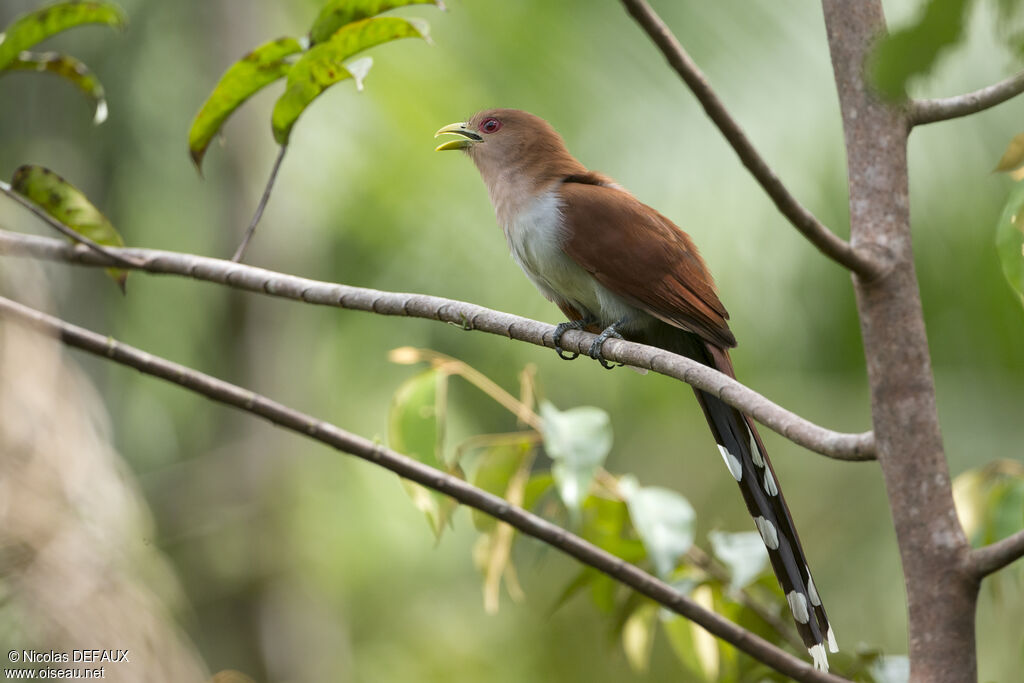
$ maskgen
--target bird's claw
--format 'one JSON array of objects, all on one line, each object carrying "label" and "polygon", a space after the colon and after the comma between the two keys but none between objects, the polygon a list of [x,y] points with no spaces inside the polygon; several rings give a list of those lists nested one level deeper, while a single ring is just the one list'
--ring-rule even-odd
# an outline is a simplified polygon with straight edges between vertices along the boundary
[{"label": "bird's claw", "polygon": [[624,363],[610,363],[602,356],[602,348],[605,342],[610,338],[623,339],[622,335],[617,331],[618,322],[604,329],[589,348],[588,355],[592,358],[598,361],[600,365],[606,369],[611,369],[624,366]]},{"label": "bird's claw", "polygon": [[564,360],[572,360],[581,355],[577,352],[570,352],[570,356],[566,354],[565,350],[561,348],[560,341],[565,332],[571,330],[578,330],[583,328],[585,324],[583,321],[578,320],[574,321],[564,322],[558,324],[552,336],[552,341],[557,355]]}]

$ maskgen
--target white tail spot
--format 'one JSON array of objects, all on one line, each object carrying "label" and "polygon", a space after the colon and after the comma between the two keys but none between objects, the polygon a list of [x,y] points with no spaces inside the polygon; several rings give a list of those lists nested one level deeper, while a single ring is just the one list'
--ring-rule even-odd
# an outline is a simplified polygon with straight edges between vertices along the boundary
[{"label": "white tail spot", "polygon": [[764,487],[767,493],[771,496],[777,496],[779,492],[778,489],[777,484],[773,476],[770,468],[765,467],[764,482]]},{"label": "white tail spot", "polygon": [[827,634],[827,638],[829,649],[833,653],[839,653],[839,648],[831,626],[828,627]]},{"label": "white tail spot", "polygon": [[817,592],[808,568],[807,567],[808,579],[807,585],[808,587],[808,595],[813,606],[821,606],[821,601],[818,593]]},{"label": "white tail spot", "polygon": [[819,643],[807,649],[812,658],[816,669],[827,672],[829,668],[827,656],[823,644]]},{"label": "white tail spot", "polygon": [[779,547],[779,541],[777,531],[773,523],[769,520],[762,516],[754,517],[754,521],[766,547],[770,550],[777,550]]},{"label": "white tail spot", "polygon": [[791,611],[796,621],[802,624],[808,624],[810,617],[806,597],[802,594],[795,591],[790,591],[786,596]]},{"label": "white tail spot", "polygon": [[754,437],[752,432],[750,432],[750,446],[753,462],[758,467],[765,468],[765,462],[759,449],[755,438]]},{"label": "white tail spot", "polygon": [[728,469],[737,482],[741,481],[742,477],[742,468],[739,460],[723,446],[719,444],[718,447]]}]

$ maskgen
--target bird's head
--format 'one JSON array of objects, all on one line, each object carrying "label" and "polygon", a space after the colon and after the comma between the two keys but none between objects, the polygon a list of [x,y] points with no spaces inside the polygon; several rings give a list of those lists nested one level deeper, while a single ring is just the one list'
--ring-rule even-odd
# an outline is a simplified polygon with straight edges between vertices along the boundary
[{"label": "bird's head", "polygon": [[583,166],[570,155],[561,137],[545,120],[524,111],[512,109],[488,109],[473,115],[468,121],[450,124],[437,131],[435,137],[447,134],[459,136],[438,146],[436,151],[461,150],[467,152],[478,168],[488,185],[502,177],[525,176],[537,181],[580,172]]}]

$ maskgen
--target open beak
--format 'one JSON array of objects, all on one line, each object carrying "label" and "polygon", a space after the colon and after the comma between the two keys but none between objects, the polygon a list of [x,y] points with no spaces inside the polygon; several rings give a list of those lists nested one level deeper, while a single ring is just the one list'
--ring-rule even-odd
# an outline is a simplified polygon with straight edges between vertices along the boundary
[{"label": "open beak", "polygon": [[435,138],[445,134],[453,134],[463,136],[459,139],[455,139],[447,141],[436,147],[435,151],[439,151],[465,149],[470,147],[474,144],[482,141],[482,137],[478,134],[470,130],[468,122],[459,122],[447,125],[438,130],[435,134]]}]

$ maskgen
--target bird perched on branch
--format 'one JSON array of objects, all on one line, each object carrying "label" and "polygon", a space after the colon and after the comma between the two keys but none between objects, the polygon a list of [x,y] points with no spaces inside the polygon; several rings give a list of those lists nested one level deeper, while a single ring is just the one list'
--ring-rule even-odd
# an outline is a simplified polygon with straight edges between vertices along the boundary
[{"label": "bird perched on branch", "polygon": [[[598,334],[588,353],[606,367],[612,367],[600,353],[608,338],[626,338],[687,356],[734,377],[728,349],[737,345],[711,276],[689,236],[661,214],[642,203],[607,176],[589,170],[570,154],[560,136],[544,119],[510,108],[479,112],[468,121],[445,126],[434,135],[453,134],[459,137],[439,145],[436,150],[464,150],[478,167],[515,261],[546,298],[555,303],[569,319],[557,326],[553,339],[557,354],[571,360],[559,345],[565,331],[585,329]],[[793,522],[761,440],[752,420],[711,394],[694,389],[729,472],[738,481],[743,498],[768,551],[771,565],[785,594],[798,630],[817,668],[828,670],[825,643],[833,653],[839,650],[812,578]]]}]

